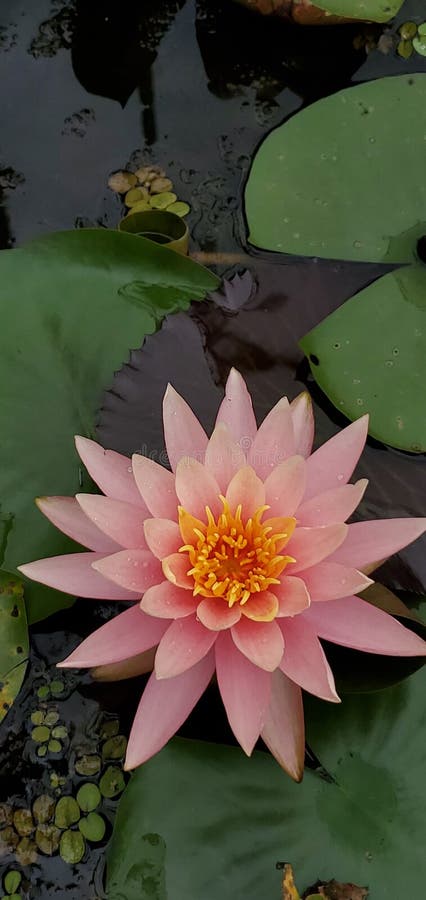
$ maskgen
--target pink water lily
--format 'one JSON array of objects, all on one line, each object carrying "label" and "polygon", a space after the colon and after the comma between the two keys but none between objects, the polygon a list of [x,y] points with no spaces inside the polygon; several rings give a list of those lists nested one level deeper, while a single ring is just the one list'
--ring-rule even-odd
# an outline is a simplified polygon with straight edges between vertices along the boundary
[{"label": "pink water lily", "polygon": [[282,398],[257,428],[250,396],[241,375],[232,369],[210,439],[187,404],[170,386],[164,398],[164,432],[172,473],[147,457],[134,455],[132,461],[85,438],[76,438],[78,454],[104,495],[41,498],[39,508],[56,526],[90,550],[22,565],[21,572],[37,581],[80,597],[135,602],[91,635],[60,666],[97,668],[104,677],[126,677],[154,669],[140,701],[129,740],[126,768],[135,768],[161,749],[183,723],[215,674],[229,722],[240,745],[249,756],[260,735],[283,768],[297,781],[303,775],[304,735],[302,688],[327,701],[339,702],[332,673],[321,644],[320,638],[363,651],[400,656],[424,655],[426,644],[392,617],[355,595],[372,583],[364,572],[420,536],[426,528],[426,519],[399,519],[345,524],[363,496],[367,481],[349,482],[367,437],[368,417],[361,417],[311,454],[314,431],[312,407],[308,393],[301,394],[291,403]]}]

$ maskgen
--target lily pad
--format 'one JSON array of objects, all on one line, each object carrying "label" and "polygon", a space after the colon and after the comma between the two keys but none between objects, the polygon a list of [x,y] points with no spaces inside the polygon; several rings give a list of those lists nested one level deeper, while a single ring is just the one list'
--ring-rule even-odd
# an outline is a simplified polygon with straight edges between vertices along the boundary
[{"label": "lily pad", "polygon": [[332,14],[344,17],[377,22],[387,22],[395,16],[403,4],[404,0],[315,0],[315,6]]},{"label": "lily pad", "polygon": [[426,73],[379,79],[344,90],[308,106],[270,134],[262,144],[254,160],[246,189],[246,209],[251,243],[264,249],[316,257],[377,262],[408,263],[415,259],[417,242],[426,232],[426,186],[423,176],[426,160]]},{"label": "lily pad", "polygon": [[17,892],[21,883],[22,879],[22,875],[19,871],[15,870],[11,870],[7,872],[4,878],[4,888],[7,894],[12,894]]},{"label": "lily pad", "polygon": [[102,798],[99,788],[94,783],[86,783],[80,787],[77,793],[77,801],[80,808],[83,812],[90,812],[96,809],[101,802]]},{"label": "lily pad", "polygon": [[25,674],[27,664],[29,648],[28,632],[22,582],[6,572],[0,570],[0,722],[3,720],[14,701],[21,687]]},{"label": "lily pad", "polygon": [[116,766],[109,766],[101,777],[99,785],[101,793],[104,797],[111,799],[122,793],[125,787],[125,782],[122,770]]},{"label": "lily pad", "polygon": [[83,835],[78,831],[74,831],[67,829],[69,830],[64,831],[60,838],[59,851],[60,855],[64,861],[72,865],[79,863],[83,858],[85,851],[85,841]]},{"label": "lily pad", "polygon": [[87,817],[82,818],[79,823],[79,829],[86,839],[92,842],[98,842],[104,839],[106,828],[106,824],[104,819],[98,814],[94,812],[90,812]]},{"label": "lily pad", "polygon": [[76,800],[70,796],[63,796],[58,801],[55,811],[55,824],[59,829],[67,828],[79,821],[80,815],[80,809]]}]

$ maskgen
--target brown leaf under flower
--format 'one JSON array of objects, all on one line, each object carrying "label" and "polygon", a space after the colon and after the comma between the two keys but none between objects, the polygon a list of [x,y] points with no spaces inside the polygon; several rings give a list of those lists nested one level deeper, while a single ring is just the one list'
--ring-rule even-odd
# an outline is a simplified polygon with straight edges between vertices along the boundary
[{"label": "brown leaf under flower", "polygon": [[[308,890],[304,895],[305,900],[314,900],[314,898],[325,898],[325,900],[366,900],[368,897],[368,888],[355,885],[351,883],[341,883],[334,880],[324,883],[318,883],[315,887]],[[284,894],[284,900],[287,900],[286,896]]]}]

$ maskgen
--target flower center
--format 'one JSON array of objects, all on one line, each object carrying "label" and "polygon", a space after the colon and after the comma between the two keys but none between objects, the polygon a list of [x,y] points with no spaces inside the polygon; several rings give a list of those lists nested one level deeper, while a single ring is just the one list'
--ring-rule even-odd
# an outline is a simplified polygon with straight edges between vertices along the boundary
[{"label": "flower center", "polygon": [[259,507],[253,516],[243,521],[241,504],[232,512],[226,499],[221,496],[223,510],[216,520],[209,507],[205,507],[207,523],[195,519],[180,506],[179,511],[179,521],[182,535],[187,542],[178,551],[188,553],[190,567],[186,573],[194,579],[193,594],[208,597],[222,597],[231,608],[235,603],[246,604],[252,594],[267,590],[272,585],[281,583],[279,577],[288,562],[295,562],[293,557],[279,554],[293,533],[297,521],[293,518],[273,518],[261,523],[268,506]]}]

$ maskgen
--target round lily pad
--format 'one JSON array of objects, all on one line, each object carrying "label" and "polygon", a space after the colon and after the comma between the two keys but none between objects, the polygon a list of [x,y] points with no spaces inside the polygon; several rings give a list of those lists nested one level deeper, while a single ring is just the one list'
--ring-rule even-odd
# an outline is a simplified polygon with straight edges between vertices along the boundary
[{"label": "round lily pad", "polygon": [[11,825],[13,822],[13,808],[9,804],[5,803],[0,803],[0,829],[7,825]]},{"label": "round lily pad", "polygon": [[20,836],[29,836],[34,830],[34,823],[31,811],[27,809],[19,809],[15,811],[13,818],[13,822],[15,829]]},{"label": "round lily pad", "polygon": [[87,817],[83,817],[79,823],[79,828],[84,837],[88,840],[94,842],[100,842],[104,837],[106,829],[106,824],[104,819],[98,814],[94,812],[90,812]]},{"label": "round lily pad", "polygon": [[62,746],[59,740],[51,739],[48,744],[48,750],[53,753],[58,753],[62,750]]},{"label": "round lily pad", "polygon": [[55,726],[59,719],[59,713],[54,710],[49,710],[45,715],[44,720],[44,724],[48,726]]},{"label": "round lily pad", "polygon": [[42,758],[47,755],[47,745],[45,744],[43,744],[37,748],[37,755],[41,758]]},{"label": "round lily pad", "polygon": [[111,719],[103,721],[100,735],[101,739],[104,739],[112,737],[118,734],[119,730],[119,723],[118,719]]},{"label": "round lily pad", "polygon": [[426,34],[424,35],[420,35],[414,38],[412,43],[414,48],[418,54],[422,56],[426,56]]},{"label": "round lily pad", "polygon": [[115,736],[107,740],[102,747],[102,755],[104,759],[119,759],[123,757],[126,751],[127,743],[127,738],[123,735],[115,735]]},{"label": "round lily pad", "polygon": [[67,828],[79,821],[80,815],[80,809],[76,800],[70,796],[68,796],[59,798],[55,811],[55,824],[60,828]]},{"label": "round lily pad", "polygon": [[148,198],[149,195],[147,189],[142,187],[135,187],[128,191],[125,196],[124,201],[127,207],[132,207],[137,203]]},{"label": "round lily pad", "polygon": [[13,851],[16,847],[19,841],[19,838],[15,831],[10,825],[0,830],[0,857],[4,856]]},{"label": "round lily pad", "polygon": [[412,56],[413,52],[413,44],[411,40],[402,40],[398,42],[397,48],[397,53],[400,57],[404,59],[408,59]]},{"label": "round lily pad", "polygon": [[24,837],[17,846],[15,851],[17,859],[22,866],[29,866],[36,862],[37,858],[37,848],[35,842],[28,837]]},{"label": "round lily pad", "polygon": [[169,206],[168,209],[169,212],[172,212],[180,217],[185,217],[190,211],[190,205],[183,201],[177,201]]},{"label": "round lily pad", "polygon": [[7,894],[14,894],[18,890],[22,880],[22,875],[19,871],[15,870],[11,870],[6,873],[4,879],[4,888]]},{"label": "round lily pad", "polygon": [[35,835],[35,842],[40,851],[46,855],[51,856],[56,852],[59,846],[61,832],[59,828],[52,824],[42,824],[38,826]]},{"label": "round lily pad", "polygon": [[137,178],[135,174],[125,171],[119,171],[112,174],[108,181],[108,187],[115,192],[122,194],[125,193],[137,184]]},{"label": "round lily pad", "polygon": [[68,731],[66,727],[64,726],[59,725],[52,729],[52,737],[58,739],[66,739],[68,736]]},{"label": "round lily pad", "polygon": [[100,790],[103,796],[107,798],[113,798],[119,795],[125,789],[125,780],[121,769],[115,766],[108,766],[100,781]]},{"label": "round lily pad", "polygon": [[37,691],[37,695],[39,699],[44,700],[48,698],[50,694],[50,689],[47,685],[43,685],[39,687]]},{"label": "round lily pad", "polygon": [[50,684],[50,690],[55,696],[60,694],[64,692],[65,687],[64,683],[62,680],[56,679],[58,680],[53,680]]},{"label": "round lily pad", "polygon": [[55,806],[55,800],[48,795],[41,795],[33,802],[33,816],[36,822],[40,824],[48,823],[53,814]]},{"label": "round lily pad", "polygon": [[151,197],[150,203],[152,208],[159,209],[164,209],[169,208],[171,204],[175,203],[177,199],[177,195],[171,191],[167,191],[155,195]]},{"label": "round lily pad", "polygon": [[400,26],[398,30],[400,35],[403,40],[412,40],[416,36],[418,29],[417,24],[411,21],[407,21]]},{"label": "round lily pad", "polygon": [[37,743],[42,743],[48,740],[50,736],[50,729],[45,725],[39,725],[34,728],[31,733],[31,738]]},{"label": "round lily pad", "polygon": [[43,724],[45,716],[45,715],[42,710],[35,710],[31,715],[31,721],[35,726],[39,726]]},{"label": "round lily pad", "polygon": [[160,193],[172,191],[173,187],[173,183],[169,178],[165,177],[160,177],[152,179],[150,186],[152,194],[160,194]]},{"label": "round lily pad", "polygon": [[80,831],[72,831],[68,829],[61,835],[59,847],[60,855],[64,861],[72,865],[80,862],[84,856],[85,850],[85,841],[83,836]]},{"label": "round lily pad", "polygon": [[76,771],[79,775],[87,776],[96,775],[100,771],[101,765],[101,760],[99,756],[95,755],[84,755],[76,761],[75,767]]},{"label": "round lily pad", "polygon": [[101,802],[102,799],[100,790],[94,783],[86,783],[80,787],[77,793],[77,801],[82,811],[86,812],[90,812],[96,809]]}]

